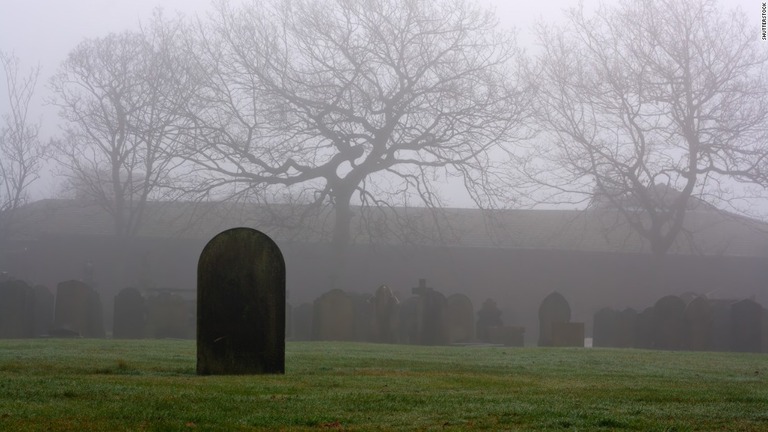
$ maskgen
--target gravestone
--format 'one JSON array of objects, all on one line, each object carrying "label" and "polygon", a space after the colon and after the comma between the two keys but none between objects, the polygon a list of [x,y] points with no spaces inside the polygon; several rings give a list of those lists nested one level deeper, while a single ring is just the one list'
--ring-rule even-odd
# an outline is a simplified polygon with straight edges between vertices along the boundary
[{"label": "gravestone", "polygon": [[638,315],[637,311],[631,308],[625,308],[624,310],[618,313],[617,329],[616,336],[616,347],[625,348],[630,348],[635,346],[635,341],[637,330],[637,319]]},{"label": "gravestone", "polygon": [[419,312],[421,301],[420,297],[414,296],[402,301],[398,310],[398,329],[399,343],[406,344],[419,344],[421,340],[420,335],[420,316]]},{"label": "gravestone", "polygon": [[54,297],[48,288],[42,285],[38,285],[33,288],[35,297],[34,316],[35,314],[35,328],[34,335],[39,336],[48,335],[53,324],[54,310]]},{"label": "gravestone", "polygon": [[187,302],[181,295],[167,291],[163,291],[146,299],[147,320],[146,331],[149,337],[154,338],[169,338],[182,339],[191,337],[192,329],[190,325],[190,309]]},{"label": "gravestone", "polygon": [[552,322],[552,339],[551,346],[556,347],[584,347],[585,337],[584,323],[570,322]]},{"label": "gravestone", "polygon": [[348,293],[354,304],[354,322],[353,326],[354,332],[353,341],[369,342],[373,340],[373,330],[375,318],[375,314],[374,305],[371,300],[372,298],[371,294],[352,293]]},{"label": "gravestone", "polygon": [[59,337],[72,337],[101,338],[105,337],[102,307],[98,293],[87,284],[81,281],[72,280],[58,283],[55,301],[54,322],[51,335]]},{"label": "gravestone", "polygon": [[731,305],[731,350],[737,352],[762,352],[762,323],[763,309],[761,305],[752,300],[747,299],[735,303]]},{"label": "gravestone", "polygon": [[541,304],[539,310],[539,346],[553,346],[553,325],[556,323],[566,323],[570,322],[571,310],[567,301],[559,292],[553,292],[544,299]]},{"label": "gravestone", "polygon": [[708,351],[712,349],[713,329],[713,317],[711,304],[706,297],[700,296],[692,300],[687,306],[685,310],[686,332],[686,348],[695,351]]},{"label": "gravestone", "polygon": [[35,297],[34,290],[21,280],[8,280],[10,281],[0,282],[0,338],[29,338],[34,336],[35,330]]},{"label": "gravestone", "polygon": [[130,287],[122,290],[115,297],[114,302],[113,325],[113,338],[118,339],[139,339],[145,337],[147,312],[144,298],[137,288]]},{"label": "gravestone", "polygon": [[476,335],[477,333],[477,339],[483,342],[498,343],[493,341],[492,333],[491,329],[504,326],[501,317],[502,311],[497,306],[496,302],[491,299],[486,299],[481,308],[477,313],[478,317]]},{"label": "gravestone", "polygon": [[723,352],[731,350],[731,305],[737,301],[726,299],[710,299],[710,303],[712,318],[712,332],[711,349],[714,351],[719,351]]},{"label": "gravestone", "polygon": [[473,341],[475,337],[474,309],[471,300],[465,294],[454,294],[446,298],[445,320],[448,336],[448,343],[468,343]]},{"label": "gravestone", "polygon": [[396,338],[397,310],[399,303],[398,299],[387,285],[381,285],[375,292],[372,302],[374,306],[374,316],[373,341],[381,343],[396,343]]},{"label": "gravestone", "polygon": [[686,330],[685,315],[686,304],[681,298],[673,295],[669,295],[662,298],[657,301],[654,306],[654,348],[665,350],[679,350],[684,347]]},{"label": "gravestone", "polygon": [[273,240],[259,231],[248,228],[235,228],[222,232],[211,239],[202,251],[198,264],[197,309],[197,373],[201,375],[216,374],[263,374],[272,373],[283,374],[285,370],[285,326],[286,280],[284,259],[280,250]]},{"label": "gravestone", "polygon": [[654,347],[654,340],[655,314],[654,307],[652,306],[645,309],[641,312],[637,314],[636,321],[634,343],[634,348],[651,349]]},{"label": "gravestone", "polygon": [[419,286],[412,288],[412,293],[418,296],[419,300],[419,317],[418,321],[419,329],[419,343],[422,345],[447,345],[449,340],[446,329],[445,320],[446,298],[443,294],[436,291],[432,287],[427,287],[425,279],[419,279]]},{"label": "gravestone", "polygon": [[292,313],[293,328],[292,339],[296,341],[308,341],[312,340],[313,324],[313,303],[303,303],[298,306],[293,308]]},{"label": "gravestone", "polygon": [[619,312],[607,307],[601,309],[594,314],[593,321],[593,347],[615,347],[618,345],[619,319]]},{"label": "gravestone", "polygon": [[356,338],[356,331],[355,327],[356,315],[355,301],[352,296],[340,289],[334,289],[325,293],[314,301],[313,316],[313,340],[338,341],[354,341]]}]

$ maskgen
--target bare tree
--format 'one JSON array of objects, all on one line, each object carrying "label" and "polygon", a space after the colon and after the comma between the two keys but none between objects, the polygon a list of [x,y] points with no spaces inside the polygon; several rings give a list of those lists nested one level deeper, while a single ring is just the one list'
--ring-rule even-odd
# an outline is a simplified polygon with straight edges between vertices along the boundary
[{"label": "bare tree", "polygon": [[133,237],[140,228],[148,199],[163,199],[171,186],[173,173],[181,161],[174,157],[184,126],[182,108],[190,100],[194,85],[176,46],[181,24],[177,21],[164,21],[159,13],[149,27],[137,32],[132,31],[84,41],[72,51],[52,81],[61,115],[66,122],[66,136],[57,145],[56,157],[71,185],[81,197],[94,201],[113,217],[115,236]]},{"label": "bare tree", "polygon": [[332,207],[332,242],[341,272],[345,250],[351,239],[352,204],[374,209],[413,202],[435,208],[443,203],[435,185],[451,176],[460,177],[476,204],[485,207],[495,205],[495,176],[499,171],[492,149],[518,141],[530,96],[515,80],[519,54],[512,35],[498,30],[494,15],[460,0],[277,0],[251,2],[238,9],[222,5],[210,23],[200,23],[194,52],[209,77],[195,112],[198,145],[188,149],[200,170],[197,182],[200,192],[229,197],[239,194],[258,201],[273,201],[277,195],[312,203],[308,208]]},{"label": "bare tree", "polygon": [[40,169],[46,153],[46,146],[41,143],[39,137],[40,124],[29,119],[29,107],[35,91],[40,70],[39,66],[31,69],[27,75],[20,75],[18,57],[0,52],[0,59],[5,77],[10,112],[3,115],[3,123],[0,129],[0,239],[5,239],[14,217],[15,209],[27,202],[30,185],[39,178]]},{"label": "bare tree", "polygon": [[568,199],[591,200],[593,205],[609,205],[617,210],[622,220],[647,241],[653,254],[665,255],[681,232],[686,212],[702,199],[721,204],[744,196],[737,193],[739,184],[754,185],[763,190],[767,184],[768,131],[768,51],[756,38],[742,13],[721,13],[712,0],[643,0],[622,2],[618,7],[600,7],[593,16],[586,16],[582,8],[569,11],[566,24],[539,28],[538,36],[543,51],[533,72],[540,93],[537,117],[544,132],[541,139],[520,159],[529,186],[550,191],[544,199],[551,202]]}]

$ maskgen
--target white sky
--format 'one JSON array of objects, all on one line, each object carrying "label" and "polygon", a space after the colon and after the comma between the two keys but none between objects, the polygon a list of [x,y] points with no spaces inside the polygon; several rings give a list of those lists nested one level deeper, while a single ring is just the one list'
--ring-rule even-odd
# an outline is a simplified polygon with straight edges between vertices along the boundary
[{"label": "white sky", "polygon": [[[33,65],[40,64],[42,69],[35,101],[32,108],[33,118],[41,120],[44,140],[56,135],[58,131],[56,109],[44,104],[49,95],[48,82],[58,65],[77,44],[84,39],[103,36],[109,33],[137,28],[140,22],[148,19],[156,7],[162,7],[169,16],[179,12],[185,15],[204,14],[209,10],[213,0],[0,0],[0,51],[16,54],[20,59],[24,73]],[[483,4],[495,7],[502,25],[518,29],[520,44],[529,43],[528,30],[537,20],[554,21],[559,20],[563,9],[578,4],[571,0],[549,0],[529,1],[507,0],[476,0]],[[738,5],[747,13],[756,38],[759,38],[761,0],[720,0],[720,8],[728,9]],[[0,80],[0,115],[9,111],[4,76]],[[54,190],[44,184],[39,186],[34,199],[50,197]],[[583,0],[588,10],[594,8],[599,0]],[[609,4],[618,1],[605,0]]]}]

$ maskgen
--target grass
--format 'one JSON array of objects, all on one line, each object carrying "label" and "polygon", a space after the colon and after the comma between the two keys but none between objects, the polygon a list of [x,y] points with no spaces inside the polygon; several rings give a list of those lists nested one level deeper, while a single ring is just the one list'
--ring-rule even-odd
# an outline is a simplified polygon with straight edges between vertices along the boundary
[{"label": "grass", "polygon": [[479,430],[628,430],[659,431],[768,430],[768,356],[756,354],[668,352],[634,350],[467,347],[422,347],[345,343],[287,343],[285,376],[195,376],[195,346],[193,341],[33,340],[0,340],[0,431],[125,431],[378,430],[425,430],[444,431]]}]

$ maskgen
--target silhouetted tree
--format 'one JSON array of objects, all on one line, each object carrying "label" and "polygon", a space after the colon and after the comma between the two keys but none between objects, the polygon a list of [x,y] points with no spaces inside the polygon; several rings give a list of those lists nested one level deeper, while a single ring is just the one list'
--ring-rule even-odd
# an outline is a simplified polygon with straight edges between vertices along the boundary
[{"label": "silhouetted tree", "polygon": [[519,54],[513,36],[498,29],[494,15],[462,0],[277,0],[247,3],[241,7],[221,6],[210,23],[200,22],[198,34],[190,48],[208,78],[195,104],[196,144],[186,149],[199,168],[196,185],[200,192],[213,196],[271,202],[278,196],[290,197],[280,199],[310,203],[307,209],[330,208],[332,237],[340,274],[346,247],[351,239],[354,203],[370,209],[415,202],[435,208],[443,202],[434,185],[459,176],[478,206],[493,206],[498,192],[495,176],[502,171],[492,153],[494,148],[518,141],[530,102],[529,93],[516,82]]},{"label": "silhouetted tree", "polygon": [[542,199],[551,202],[569,199],[591,200],[592,204],[617,208],[621,220],[648,242],[652,253],[661,256],[671,248],[682,229],[686,212],[701,200],[731,204],[744,197],[734,185],[756,185],[760,191],[768,184],[768,134],[768,68],[768,50],[758,39],[742,13],[721,13],[712,0],[637,0],[610,7],[604,6],[588,17],[580,7],[567,13],[567,23],[540,27],[538,34],[542,52],[532,73],[539,91],[537,116],[544,137],[521,156],[524,175],[532,188],[551,191]]}]

